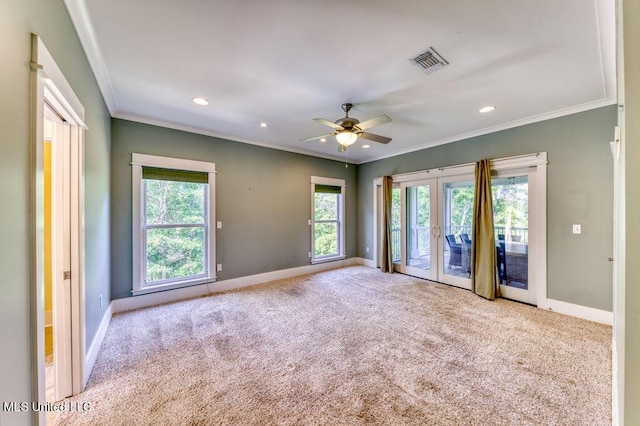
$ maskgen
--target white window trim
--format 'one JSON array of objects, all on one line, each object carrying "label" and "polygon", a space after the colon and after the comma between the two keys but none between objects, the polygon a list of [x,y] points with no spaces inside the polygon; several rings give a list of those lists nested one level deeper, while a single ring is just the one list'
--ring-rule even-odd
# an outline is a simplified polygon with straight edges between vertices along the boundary
[{"label": "white window trim", "polygon": [[[311,176],[311,217],[310,221],[311,229],[311,246],[310,255],[311,259],[310,263],[313,264],[323,263],[338,260],[346,259],[345,240],[345,189],[346,185],[343,179],[328,178],[315,176]],[[341,199],[339,205],[338,217],[339,229],[339,254],[319,257],[315,257],[315,185],[322,185],[339,186],[341,189]]]},{"label": "white window trim", "polygon": [[[132,225],[133,295],[138,295],[195,285],[214,282],[218,278],[215,274],[216,270],[215,217],[215,163],[158,156],[144,154],[132,153]],[[207,238],[205,250],[208,255],[206,276],[150,285],[145,285],[143,264],[145,257],[142,232],[144,197],[142,173],[142,167],[163,168],[208,173],[208,215],[205,221],[207,225]]]}]

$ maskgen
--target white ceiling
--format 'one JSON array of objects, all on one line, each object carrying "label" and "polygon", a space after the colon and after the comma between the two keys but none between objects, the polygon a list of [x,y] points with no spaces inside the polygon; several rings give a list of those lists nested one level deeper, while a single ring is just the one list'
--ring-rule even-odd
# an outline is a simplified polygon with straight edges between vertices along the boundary
[{"label": "white ceiling", "polygon": [[[528,123],[615,103],[615,0],[461,0],[457,1],[307,0],[238,1],[204,0],[65,0],[112,116],[323,157],[344,159],[334,139],[302,143],[298,140],[332,131],[311,119],[319,116],[333,121],[344,116],[341,106],[345,101],[355,104],[350,115],[363,121],[384,113],[394,121],[368,130],[394,139],[387,145],[370,143],[371,149],[362,149],[363,139],[348,149],[349,160],[360,163]],[[432,45],[451,65],[429,75],[416,68],[409,60]],[[191,103],[194,96],[206,97],[211,103],[204,108]],[[496,105],[494,113],[480,114],[478,109],[486,105]],[[258,127],[262,121],[269,123],[267,128]]]}]

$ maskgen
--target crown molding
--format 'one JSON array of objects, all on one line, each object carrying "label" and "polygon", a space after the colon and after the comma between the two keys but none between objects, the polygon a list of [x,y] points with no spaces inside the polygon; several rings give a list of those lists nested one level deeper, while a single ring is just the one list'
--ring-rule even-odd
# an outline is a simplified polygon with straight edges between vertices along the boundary
[{"label": "crown molding", "polygon": [[118,107],[112,83],[100,48],[95,33],[86,5],[85,0],[64,0],[69,15],[78,35],[78,36],[105,102],[109,111],[112,116],[118,111]]}]

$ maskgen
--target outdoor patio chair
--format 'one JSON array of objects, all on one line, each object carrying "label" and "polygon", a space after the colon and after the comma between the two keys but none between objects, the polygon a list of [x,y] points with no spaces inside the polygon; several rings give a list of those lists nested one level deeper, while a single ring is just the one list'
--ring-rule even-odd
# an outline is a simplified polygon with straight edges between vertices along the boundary
[{"label": "outdoor patio chair", "polygon": [[458,266],[462,267],[462,245],[455,240],[455,235],[446,235],[445,237],[449,247],[450,256],[449,257],[449,270],[453,266]]},{"label": "outdoor patio chair", "polygon": [[502,239],[496,247],[496,260],[499,277],[500,283],[506,283],[507,276],[506,261],[506,255],[505,244]]}]

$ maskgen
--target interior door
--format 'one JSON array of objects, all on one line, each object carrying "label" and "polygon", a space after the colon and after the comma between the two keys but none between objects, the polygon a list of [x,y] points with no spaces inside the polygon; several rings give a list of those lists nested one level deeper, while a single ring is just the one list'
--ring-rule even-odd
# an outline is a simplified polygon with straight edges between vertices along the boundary
[{"label": "interior door", "polygon": [[438,179],[438,227],[437,231],[438,241],[438,281],[471,290],[470,268],[471,254],[470,242],[473,218],[473,207],[475,192],[474,175],[462,175],[460,176],[445,177]]},{"label": "interior door", "polygon": [[52,232],[51,236],[52,254],[53,329],[53,400],[58,401],[72,395],[72,343],[71,332],[72,328],[71,313],[71,182],[71,127],[60,119],[55,120],[51,119],[55,113],[47,115],[51,120],[54,130],[54,139],[52,143]]},{"label": "interior door", "polygon": [[401,272],[423,278],[437,280],[437,242],[436,225],[437,219],[436,198],[436,183],[434,179],[420,181],[401,184],[401,189],[402,220],[401,229],[405,230],[401,234]]}]

